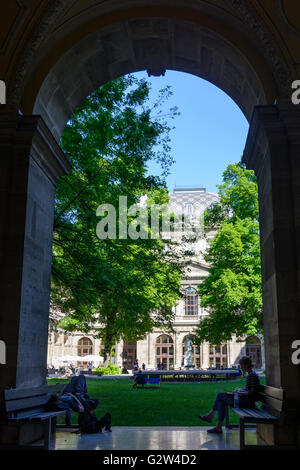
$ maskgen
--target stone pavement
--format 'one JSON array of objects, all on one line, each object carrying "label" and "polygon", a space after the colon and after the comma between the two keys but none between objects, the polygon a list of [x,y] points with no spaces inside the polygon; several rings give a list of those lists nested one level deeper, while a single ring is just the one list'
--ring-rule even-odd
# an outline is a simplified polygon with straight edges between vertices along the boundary
[{"label": "stone pavement", "polygon": [[[87,435],[89,434],[82,435],[65,430],[57,430],[56,437],[55,448],[53,443],[53,449],[58,450],[239,450],[239,429],[229,430],[223,429],[223,435],[212,435],[207,433],[207,427],[130,427],[116,426],[112,428],[112,433],[104,432],[101,434]],[[246,431],[246,444],[263,444],[256,434],[255,429],[250,429]]]}]

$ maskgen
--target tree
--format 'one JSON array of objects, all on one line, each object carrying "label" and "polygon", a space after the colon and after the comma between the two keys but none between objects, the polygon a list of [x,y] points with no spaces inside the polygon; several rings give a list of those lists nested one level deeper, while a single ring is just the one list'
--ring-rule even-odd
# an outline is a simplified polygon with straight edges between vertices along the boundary
[{"label": "tree", "polygon": [[[210,239],[208,249],[204,257],[206,262],[209,263],[208,275],[198,287],[201,301],[201,306],[209,310],[209,316],[201,321],[196,331],[198,342],[208,341],[212,344],[218,344],[231,339],[234,334],[239,338],[249,335],[254,335],[263,331],[262,307],[260,248],[258,214],[258,199],[256,179],[253,171],[245,169],[242,163],[229,165],[223,174],[223,184],[218,186],[219,192],[219,201],[205,211],[204,224],[206,235]],[[214,236],[211,238],[211,231],[215,231]]]},{"label": "tree", "polygon": [[[185,266],[180,253],[172,242],[159,239],[148,239],[127,239],[97,238],[96,229],[99,219],[96,214],[97,207],[104,202],[119,210],[119,196],[127,196],[128,206],[139,202],[142,195],[148,195],[149,203],[163,204],[169,200],[164,178],[168,173],[172,160],[170,155],[169,138],[170,128],[165,119],[175,117],[178,112],[175,108],[163,116],[161,106],[171,93],[168,87],[160,92],[157,103],[151,110],[147,104],[150,88],[146,81],[129,77],[115,80],[98,89],[79,106],[68,123],[62,137],[62,147],[73,166],[72,172],[59,181],[56,192],[53,251],[51,303],[53,311],[63,312],[64,317],[59,323],[68,331],[77,330],[96,333],[103,341],[105,359],[109,358],[113,347],[119,339],[140,339],[155,326],[171,327],[173,317],[171,307],[181,295],[179,290],[181,277]],[[161,177],[148,175],[147,164],[152,160],[158,162],[162,169]],[[116,234],[120,228],[120,218],[116,218]]]}]

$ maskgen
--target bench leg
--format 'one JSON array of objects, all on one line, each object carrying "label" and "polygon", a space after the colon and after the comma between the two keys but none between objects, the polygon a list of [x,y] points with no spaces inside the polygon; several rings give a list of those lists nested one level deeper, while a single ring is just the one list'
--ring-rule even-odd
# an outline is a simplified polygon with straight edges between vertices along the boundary
[{"label": "bench leg", "polygon": [[51,417],[50,417],[43,422],[44,430],[44,446],[45,450],[49,450],[51,441]]},{"label": "bench leg", "polygon": [[56,419],[58,418],[54,417],[53,416],[51,423],[51,435],[53,439],[55,437],[56,429]]},{"label": "bench leg", "polygon": [[243,450],[245,446],[245,426],[244,419],[240,418],[240,450]]},{"label": "bench leg", "polygon": [[228,404],[225,408],[225,427],[229,429],[231,428],[229,422],[229,407]]}]

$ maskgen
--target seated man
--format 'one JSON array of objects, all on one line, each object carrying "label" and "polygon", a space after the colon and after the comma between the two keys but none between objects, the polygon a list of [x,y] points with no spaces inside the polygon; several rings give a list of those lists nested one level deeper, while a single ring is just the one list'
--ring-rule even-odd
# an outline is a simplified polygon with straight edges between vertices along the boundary
[{"label": "seated man", "polygon": [[85,376],[74,376],[69,383],[65,388],[61,396],[55,395],[51,395],[51,396],[48,402],[45,406],[46,411],[66,410],[66,424],[68,427],[71,423],[71,410],[76,411],[74,412],[82,413],[86,410],[94,410],[98,405],[100,400],[96,399],[90,398],[87,392],[87,388]]},{"label": "seated man", "polygon": [[81,413],[85,410],[82,405],[76,397],[71,394],[68,394],[60,396],[56,395],[51,395],[48,401],[44,407],[45,411],[55,411],[66,410],[66,416],[65,421],[67,426],[71,426],[71,410]]},{"label": "seated man", "polygon": [[[82,405],[87,407],[91,410],[95,409],[98,405],[100,400],[89,397],[87,390],[86,380],[84,375],[80,375],[78,376],[74,376],[69,383],[65,388],[63,392],[63,396],[67,395],[71,395],[76,398],[80,401]],[[74,400],[73,402],[74,406]],[[75,406],[76,408],[76,403]]]}]

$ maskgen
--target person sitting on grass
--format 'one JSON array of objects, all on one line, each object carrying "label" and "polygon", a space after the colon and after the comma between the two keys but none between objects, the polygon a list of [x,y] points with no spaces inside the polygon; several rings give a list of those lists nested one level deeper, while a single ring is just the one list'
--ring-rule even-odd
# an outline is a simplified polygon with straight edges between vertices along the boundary
[{"label": "person sitting on grass", "polygon": [[200,413],[199,418],[207,422],[212,423],[215,413],[218,412],[218,421],[216,427],[207,430],[208,433],[213,433],[218,434],[222,433],[222,423],[225,417],[226,406],[234,406],[234,393],[238,394],[239,407],[244,408],[256,408],[255,402],[259,399],[259,392],[260,384],[258,376],[252,369],[252,365],[251,358],[244,356],[239,361],[240,366],[243,373],[248,372],[245,389],[237,389],[232,393],[219,393],[217,396],[211,411],[207,414],[201,415]]}]

